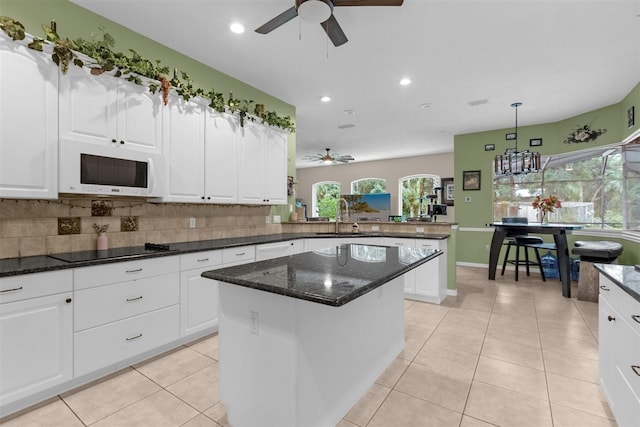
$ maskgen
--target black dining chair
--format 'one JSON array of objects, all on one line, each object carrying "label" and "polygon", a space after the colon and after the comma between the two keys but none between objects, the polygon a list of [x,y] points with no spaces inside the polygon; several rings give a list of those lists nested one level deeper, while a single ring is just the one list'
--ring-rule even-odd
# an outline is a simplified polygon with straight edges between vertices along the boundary
[{"label": "black dining chair", "polygon": [[[541,237],[537,236],[532,236],[527,233],[519,232],[508,232],[505,238],[505,242],[507,249],[504,258],[501,275],[504,275],[507,263],[515,266],[515,281],[519,281],[519,267],[524,264],[527,276],[530,276],[530,266],[538,266],[539,268],[542,280],[546,281],[541,258],[538,250],[542,248],[552,249],[545,243]],[[505,224],[509,223],[516,224],[527,224],[529,220],[525,217],[503,217],[501,221]],[[514,259],[509,259],[509,255],[513,245],[516,251]],[[533,249],[536,261],[530,260],[529,253],[529,249]],[[524,252],[524,260],[520,260],[521,248]]]}]

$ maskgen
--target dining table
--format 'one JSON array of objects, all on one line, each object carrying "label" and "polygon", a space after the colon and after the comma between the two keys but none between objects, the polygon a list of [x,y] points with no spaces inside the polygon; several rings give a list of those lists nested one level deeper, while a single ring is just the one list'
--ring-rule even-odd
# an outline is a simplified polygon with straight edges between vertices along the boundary
[{"label": "dining table", "polygon": [[500,252],[507,234],[511,235],[524,234],[549,234],[553,235],[557,253],[557,257],[563,296],[569,298],[571,297],[570,257],[566,235],[575,230],[583,229],[583,225],[579,224],[549,223],[514,223],[495,222],[487,224],[487,226],[495,227],[490,247],[489,270],[488,276],[489,280],[495,280],[497,266]]}]

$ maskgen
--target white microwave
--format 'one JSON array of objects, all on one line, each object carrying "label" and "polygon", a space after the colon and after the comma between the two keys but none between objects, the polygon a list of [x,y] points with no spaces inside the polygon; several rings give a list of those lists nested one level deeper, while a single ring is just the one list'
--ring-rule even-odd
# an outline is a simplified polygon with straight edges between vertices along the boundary
[{"label": "white microwave", "polygon": [[66,140],[61,140],[59,154],[59,193],[125,196],[156,197],[164,196],[165,187],[161,171],[165,168],[164,157],[160,154],[137,151],[117,145],[102,145]]}]

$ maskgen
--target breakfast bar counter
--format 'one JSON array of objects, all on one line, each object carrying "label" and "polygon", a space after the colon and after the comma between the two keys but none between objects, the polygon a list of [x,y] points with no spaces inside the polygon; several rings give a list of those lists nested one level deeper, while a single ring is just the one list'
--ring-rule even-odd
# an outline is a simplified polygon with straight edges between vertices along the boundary
[{"label": "breakfast bar counter", "polygon": [[442,254],[439,250],[348,244],[269,260],[204,272],[201,276],[219,281],[219,386],[220,400],[226,405],[228,420],[234,427],[253,426],[269,427],[320,426],[336,425],[404,348],[404,315],[403,274]]}]

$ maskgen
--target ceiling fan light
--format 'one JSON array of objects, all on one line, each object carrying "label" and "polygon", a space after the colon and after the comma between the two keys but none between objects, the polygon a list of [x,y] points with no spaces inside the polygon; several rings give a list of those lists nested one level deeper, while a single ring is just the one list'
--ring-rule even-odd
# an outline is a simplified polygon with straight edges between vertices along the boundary
[{"label": "ceiling fan light", "polygon": [[300,3],[297,10],[299,18],[309,22],[318,24],[326,21],[332,15],[332,4],[327,0],[308,0]]}]

